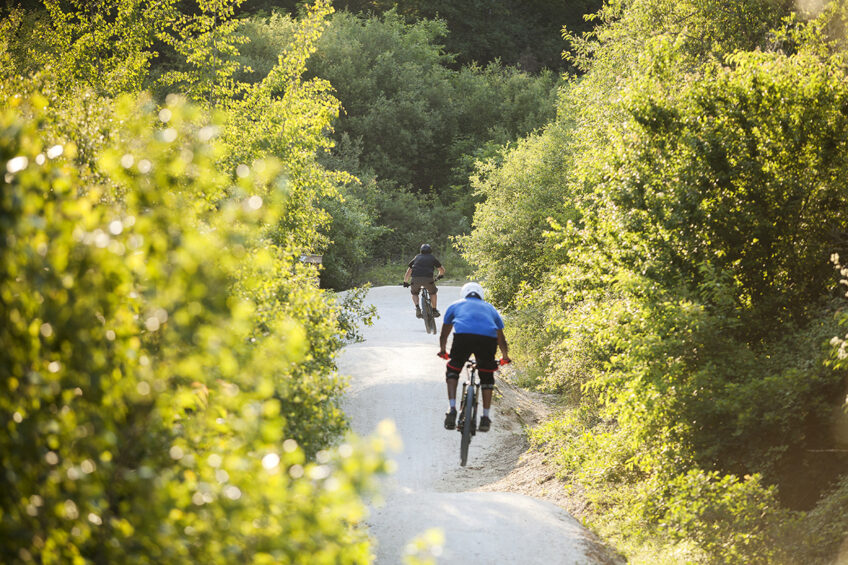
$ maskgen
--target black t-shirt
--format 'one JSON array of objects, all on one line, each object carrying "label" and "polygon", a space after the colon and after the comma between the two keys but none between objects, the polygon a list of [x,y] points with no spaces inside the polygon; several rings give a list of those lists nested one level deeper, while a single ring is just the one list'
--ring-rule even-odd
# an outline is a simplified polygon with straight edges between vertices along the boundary
[{"label": "black t-shirt", "polygon": [[436,268],[441,267],[441,263],[431,254],[418,254],[414,259],[410,261],[408,266],[412,269],[411,276],[414,277],[432,277]]}]

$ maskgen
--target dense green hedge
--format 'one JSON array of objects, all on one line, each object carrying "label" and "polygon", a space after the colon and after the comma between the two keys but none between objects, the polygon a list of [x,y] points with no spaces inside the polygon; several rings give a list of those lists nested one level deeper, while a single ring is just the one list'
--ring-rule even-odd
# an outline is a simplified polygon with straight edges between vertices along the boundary
[{"label": "dense green hedge", "polygon": [[[364,511],[358,495],[382,460],[345,447],[334,455],[320,451],[317,463],[307,463],[301,444],[313,454],[340,430],[341,416],[331,399],[339,387],[312,360],[315,345],[334,337],[333,310],[285,254],[271,245],[257,246],[261,225],[278,213],[284,194],[259,176],[243,179],[244,185],[269,191],[217,200],[230,181],[215,168],[214,146],[205,141],[208,129],[190,120],[191,110],[177,103],[167,106],[167,124],[148,102],[137,112],[132,100],[119,101],[114,109],[123,142],[101,152],[97,180],[78,175],[75,144],[47,138],[38,129],[46,99],[36,95],[15,100],[2,112],[0,159],[7,167],[2,193],[3,271],[0,287],[2,326],[2,459],[0,522],[3,562],[63,563],[78,560],[148,563],[274,561],[362,562],[368,554],[367,538],[352,528]],[[233,286],[257,289],[274,281],[281,271],[290,270],[285,285],[298,295],[261,335],[256,333],[257,305],[232,293]],[[300,307],[315,311],[311,318],[300,313]]]},{"label": "dense green hedge", "polygon": [[[206,74],[188,72],[178,77],[195,103],[173,94],[159,103],[118,72],[123,67],[141,82],[150,81],[147,62],[154,31],[192,22],[174,19],[171,2],[142,3],[119,0],[103,7],[121,16],[112,19],[64,4],[48,3],[49,12],[14,12],[2,23],[0,109],[0,228],[0,390],[0,561],[7,563],[272,563],[361,563],[370,560],[370,542],[361,525],[373,475],[386,469],[382,454],[391,442],[391,429],[370,441],[340,438],[347,425],[338,404],[344,384],[333,361],[345,339],[356,336],[356,316],[370,316],[357,293],[341,308],[334,297],[318,289],[316,271],[298,258],[324,241],[318,229],[328,218],[315,204],[347,176],[328,172],[317,163],[317,152],[329,143],[323,132],[338,109],[324,82],[301,80],[304,65],[330,9],[320,2],[300,20],[290,45],[264,79],[254,84],[233,84],[231,67],[212,69],[218,83],[198,85]],[[138,39],[126,48],[92,52],[91,37],[107,43],[125,35]],[[197,22],[216,14],[225,18],[233,5],[201,3]],[[98,55],[101,63],[74,70],[75,60]],[[40,45],[38,39],[59,27],[63,33]],[[26,59],[39,44],[41,59]]]},{"label": "dense green hedge", "polygon": [[535,440],[596,503],[597,526],[614,538],[636,563],[658,559],[730,563],[783,562],[826,558],[818,543],[835,550],[847,535],[841,525],[817,534],[813,516],[830,515],[845,495],[838,482],[844,470],[844,444],[837,433],[845,398],[845,363],[832,363],[831,337],[839,334],[837,280],[829,260],[832,253],[845,254],[847,197],[842,180],[848,172],[848,148],[844,140],[848,84],[841,36],[828,34],[844,27],[844,2],[834,2],[817,20],[781,19],[789,13],[784,2],[661,3],[609,2],[594,36],[575,39],[575,58],[588,73],[564,93],[557,122],[503,155],[503,161],[481,166],[478,188],[487,200],[478,207],[472,234],[463,241],[466,255],[492,287],[494,300],[511,309],[516,358],[528,361],[536,384],[564,395],[573,404],[566,414],[538,432]]}]

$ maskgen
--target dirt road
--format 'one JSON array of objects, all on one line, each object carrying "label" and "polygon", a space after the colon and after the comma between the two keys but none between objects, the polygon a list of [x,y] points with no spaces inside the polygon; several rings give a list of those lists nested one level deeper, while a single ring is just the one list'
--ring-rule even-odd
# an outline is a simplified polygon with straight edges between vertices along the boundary
[{"label": "dirt road", "polygon": [[[381,420],[393,419],[403,442],[403,451],[395,456],[397,471],[384,485],[385,504],[373,508],[368,523],[377,543],[377,564],[384,565],[401,564],[405,545],[424,531],[434,528],[442,529],[445,539],[438,562],[442,564],[465,563],[544,564],[592,564],[601,562],[593,556],[591,537],[565,510],[549,502],[514,493],[478,491],[504,477],[515,460],[516,442],[521,442],[521,431],[503,397],[493,405],[493,429],[488,433],[478,433],[471,445],[467,467],[459,466],[459,433],[445,430],[442,421],[447,405],[444,377],[444,362],[437,357],[438,337],[426,334],[422,320],[416,319],[408,291],[400,286],[373,288],[367,299],[378,308],[379,320],[365,331],[366,342],[347,346],[339,361],[340,371],[353,377],[345,405],[355,432],[370,435]],[[442,286],[439,293],[439,306],[443,312],[458,296],[459,287]]]}]

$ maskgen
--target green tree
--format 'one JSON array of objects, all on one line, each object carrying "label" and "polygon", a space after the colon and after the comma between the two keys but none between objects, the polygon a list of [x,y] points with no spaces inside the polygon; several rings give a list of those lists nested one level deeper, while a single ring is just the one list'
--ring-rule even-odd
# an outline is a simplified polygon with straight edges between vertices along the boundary
[{"label": "green tree", "polygon": [[440,44],[447,31],[440,21],[423,20],[409,25],[393,10],[378,18],[363,18],[344,13],[337,14],[309,63],[310,73],[329,80],[342,104],[343,112],[338,121],[337,136],[346,134],[353,140],[362,140],[363,151],[359,158],[362,168],[374,172],[379,179],[390,180],[401,186],[412,186],[419,191],[441,191],[452,182],[451,171],[460,165],[463,156],[472,153],[489,141],[506,143],[542,125],[553,116],[556,81],[550,73],[534,77],[494,64],[484,68],[474,66],[455,72],[448,68],[452,58],[444,52]]},{"label": "green tree", "polygon": [[[576,61],[587,73],[562,96],[557,123],[569,149],[546,159],[545,143],[553,127],[504,154],[503,162],[485,170],[478,185],[491,200],[483,205],[521,211],[515,232],[475,219],[477,231],[463,243],[481,273],[493,278],[499,300],[512,307],[526,357],[542,359],[539,382],[579,403],[564,421],[540,434],[565,469],[599,506],[598,520],[622,542],[684,547],[693,561],[739,563],[789,561],[797,556],[791,546],[811,547],[812,538],[835,547],[833,530],[826,542],[792,508],[810,507],[844,468],[834,434],[834,411],[844,400],[844,366],[829,367],[826,340],[835,333],[832,272],[824,259],[844,246],[845,194],[837,179],[844,177],[848,153],[841,137],[845,91],[844,52],[832,33],[844,19],[836,2],[821,20],[807,24],[794,17],[775,28],[788,12],[785,3],[702,4],[634,2],[605,5],[597,31],[574,41]],[[819,503],[823,517],[844,499],[844,490],[836,489]],[[550,192],[565,200],[542,211],[532,208]],[[509,201],[519,178],[533,187]],[[527,276],[508,278],[503,264]],[[668,526],[684,530],[684,543]],[[548,216],[554,229],[544,233]]]},{"label": "green tree", "polygon": [[471,263],[478,266],[477,276],[486,281],[492,300],[501,306],[510,306],[519,295],[523,284],[535,288],[544,284],[557,259],[554,241],[544,235],[551,229],[551,216],[556,215],[559,222],[565,223],[577,214],[568,210],[569,189],[568,185],[569,163],[562,150],[570,146],[569,133],[561,123],[555,123],[541,133],[526,138],[510,149],[505,150],[501,163],[494,160],[479,164],[472,183],[482,200],[476,207],[472,232],[461,240],[466,256]]},{"label": "green tree", "polygon": [[233,17],[237,8],[245,0],[197,0],[197,9],[187,13],[173,13],[169,25],[158,36],[163,42],[174,50],[184,61],[186,69],[166,71],[159,79],[164,86],[180,86],[179,91],[193,99],[213,106],[242,94],[242,85],[234,79],[235,72],[241,70],[238,60],[239,46],[248,40],[236,32],[240,24]]},{"label": "green tree", "polygon": [[408,26],[395,12],[389,12],[380,19],[356,17],[346,13],[339,13],[319,42],[318,49],[309,62],[310,74],[329,80],[344,108],[337,125],[338,134],[347,133],[351,139],[363,139],[364,152],[360,157],[363,167],[374,171],[379,178],[392,180],[402,186],[413,185],[422,190],[441,185],[438,175],[446,168],[441,164],[447,157],[445,150],[451,135],[449,70],[443,65],[449,57],[441,51],[437,41],[446,32],[440,23],[427,21]]},{"label": "green tree", "polygon": [[496,61],[534,73],[544,68],[555,70],[569,70],[561,56],[564,46],[559,32],[564,26],[576,32],[586,31],[592,27],[584,18],[598,10],[603,3],[596,0],[568,1],[510,0],[451,2],[440,0],[423,2],[418,0],[402,0],[398,2],[379,0],[344,0],[336,3],[336,7],[360,14],[383,14],[393,8],[410,22],[428,19],[442,19],[450,33],[445,37],[445,46],[448,52],[455,54],[457,67],[476,63],[484,66]]},{"label": "green tree", "polygon": [[[256,306],[231,291],[232,286],[262,285],[257,273],[278,264],[273,247],[261,247],[261,226],[274,217],[285,196],[274,184],[275,174],[248,176],[241,183],[261,193],[221,199],[231,181],[215,167],[219,149],[208,137],[209,126],[176,100],[159,113],[143,100],[139,110],[132,98],[118,101],[113,109],[123,128],[122,140],[101,152],[99,180],[81,177],[74,165],[74,145],[43,137],[37,122],[47,100],[37,95],[15,100],[3,110],[0,161],[6,164],[2,202],[4,276],[0,282],[3,365],[0,419],[3,425],[2,549],[4,563],[96,561],[152,563],[262,561],[362,562],[368,554],[366,537],[352,528],[364,513],[357,495],[381,461],[344,447],[337,456],[319,454],[317,463],[307,463],[296,436],[308,446],[314,436],[287,407],[321,380],[318,373],[297,372],[298,365],[310,366],[314,334],[333,331],[297,321],[297,312],[275,318],[271,332],[255,335]],[[248,258],[255,276],[246,278],[242,270]]]},{"label": "green tree", "polygon": [[[446,67],[448,58],[442,54],[437,41],[443,27],[437,22],[404,23],[393,11],[381,18],[358,17],[346,13],[336,14],[308,60],[309,75],[329,82],[341,104],[341,113],[334,122],[333,145],[320,159],[330,169],[349,172],[362,180],[360,186],[340,177],[336,184],[344,187],[344,203],[329,195],[322,197],[322,206],[330,211],[338,224],[316,222],[329,243],[323,250],[327,260],[321,284],[341,288],[356,282],[375,262],[403,259],[424,240],[450,251],[449,236],[467,230],[468,218],[473,211],[473,197],[467,182],[475,158],[495,152],[493,148],[537,127],[553,116],[557,79],[547,72],[535,77],[496,64],[454,71]],[[242,27],[251,38],[240,60],[258,71],[242,74],[244,82],[259,83],[278,51],[293,37],[298,22],[289,16],[272,15],[266,19],[253,18]],[[248,121],[237,128],[239,144],[254,125]],[[236,111],[235,116],[253,115],[257,112]]]},{"label": "green tree", "polygon": [[293,245],[304,251],[320,250],[327,244],[319,229],[331,219],[315,205],[320,197],[338,197],[337,184],[351,181],[350,175],[328,171],[318,163],[318,154],[329,149],[334,142],[326,134],[333,119],[338,115],[339,101],[330,93],[330,84],[325,80],[316,78],[302,79],[308,60],[327,25],[326,18],[332,11],[329,1],[318,1],[294,28],[288,46],[278,57],[278,62],[261,81],[246,86],[243,98],[226,100],[222,105],[227,110],[228,120],[223,136],[227,147],[227,167],[236,171],[250,169],[255,159],[270,154],[280,159],[286,169],[289,198],[275,231],[275,241],[282,246]]},{"label": "green tree", "polygon": [[[218,108],[192,106],[174,94],[159,107],[145,94],[110,97],[82,79],[68,79],[49,61],[30,77],[4,76],[0,88],[0,161],[5,169],[0,207],[4,272],[0,279],[2,369],[0,373],[3,474],[0,487],[0,560],[11,563],[84,561],[162,563],[242,561],[360,563],[369,559],[368,538],[359,526],[364,514],[362,499],[373,474],[381,471],[388,437],[362,443],[352,438],[327,452],[346,426],[338,402],[344,381],[334,372],[334,353],[357,329],[348,315],[362,309],[355,296],[342,317],[334,298],[318,290],[314,270],[298,261],[299,254],[321,242],[314,220],[322,216],[311,204],[341,176],[322,171],[313,154],[327,143],[323,133],[338,106],[322,82],[299,79],[329,5],[318,3],[267,81],[247,90],[242,100],[217,99]],[[23,16],[7,22],[21,32],[0,53],[12,57],[33,43]],[[261,116],[264,124],[241,129],[246,144],[237,144],[237,102]]]},{"label": "green tree", "polygon": [[114,95],[129,91],[139,91],[144,85],[152,58],[157,55],[151,48],[156,36],[168,21],[175,0],[156,0],[152,2],[137,0],[105,0],[100,2],[44,0],[44,11],[33,12],[31,29],[20,29],[27,36],[16,51],[15,71],[26,74],[49,68],[63,94],[69,94],[82,83],[103,94]]}]

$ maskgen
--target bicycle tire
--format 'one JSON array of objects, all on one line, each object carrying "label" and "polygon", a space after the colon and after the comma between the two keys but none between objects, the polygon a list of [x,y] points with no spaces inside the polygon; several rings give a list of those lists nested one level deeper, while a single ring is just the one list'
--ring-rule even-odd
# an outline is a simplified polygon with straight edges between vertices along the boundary
[{"label": "bicycle tire", "polygon": [[431,333],[435,334],[435,321],[430,300],[429,294],[426,290],[422,290],[419,298],[419,302],[425,326],[425,330],[428,334]]},{"label": "bicycle tire", "polygon": [[469,447],[473,431],[474,425],[473,409],[475,396],[475,392],[473,387],[469,387],[466,392],[464,399],[464,407],[465,415],[462,428],[462,434],[460,446],[460,464],[464,467],[467,461]]},{"label": "bicycle tire", "polygon": [[478,414],[479,389],[479,385],[475,386],[474,400],[472,412],[472,426],[471,433],[472,437],[476,435],[477,428]]}]

